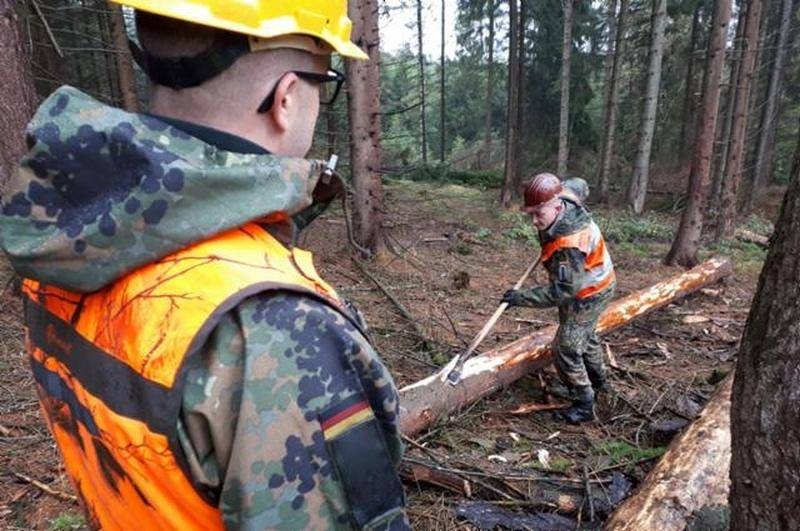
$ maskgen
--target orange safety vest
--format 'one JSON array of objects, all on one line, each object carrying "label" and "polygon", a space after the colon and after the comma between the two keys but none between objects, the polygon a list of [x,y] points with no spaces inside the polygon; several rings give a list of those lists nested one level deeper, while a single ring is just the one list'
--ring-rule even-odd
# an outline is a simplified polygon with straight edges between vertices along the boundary
[{"label": "orange safety vest", "polygon": [[574,233],[558,237],[545,243],[542,248],[541,259],[542,263],[546,263],[557,250],[564,248],[576,248],[584,254],[584,266],[587,273],[578,289],[577,297],[583,299],[598,294],[610,286],[615,280],[615,273],[612,261],[606,247],[601,231],[593,220],[586,227]]},{"label": "orange safety vest", "polygon": [[311,294],[341,309],[340,302],[334,290],[320,278],[313,267],[311,254],[300,249],[288,250],[260,226],[250,224],[195,245],[132,272],[106,288],[90,294],[80,294],[30,280],[22,282],[26,300],[27,344],[44,415],[63,457],[67,471],[86,506],[91,527],[113,530],[152,529],[222,529],[221,517],[212,493],[203,492],[191,481],[176,437],[185,377],[185,360],[202,346],[221,315],[249,296],[270,289],[286,289]]}]

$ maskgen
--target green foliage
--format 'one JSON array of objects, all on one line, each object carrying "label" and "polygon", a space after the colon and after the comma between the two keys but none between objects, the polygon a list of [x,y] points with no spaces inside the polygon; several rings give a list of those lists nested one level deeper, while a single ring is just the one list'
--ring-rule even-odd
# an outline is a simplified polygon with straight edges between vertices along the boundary
[{"label": "green foliage", "polygon": [[604,441],[595,446],[599,455],[605,455],[610,459],[612,464],[629,463],[634,463],[638,461],[660,457],[666,451],[666,447],[663,446],[651,448],[642,448],[634,446],[624,441],[611,440],[613,441]]},{"label": "green foliage", "polygon": [[555,471],[553,472],[563,473],[572,468],[574,464],[572,460],[564,458],[556,458],[549,461],[549,467],[545,467],[537,460],[532,461],[524,464],[524,466],[535,469],[540,470]]},{"label": "green foliage", "polygon": [[502,185],[503,176],[500,170],[473,171],[461,170],[450,167],[445,164],[433,164],[429,165],[421,165],[404,174],[403,177],[412,181],[435,182],[446,183],[485,188],[496,188]]},{"label": "green foliage", "polygon": [[481,227],[476,231],[475,236],[480,240],[485,240],[490,236],[492,232],[490,228]]},{"label": "green foliage", "polygon": [[518,240],[522,240],[532,245],[538,246],[539,242],[538,237],[538,232],[531,222],[530,217],[520,212],[504,212],[501,216],[502,221],[512,226],[502,234],[511,239]]},{"label": "green foliage", "polygon": [[62,513],[50,522],[50,531],[66,531],[84,529],[86,528],[86,523],[85,519],[81,514],[75,513]]},{"label": "green foliage", "polygon": [[467,242],[459,242],[452,247],[452,250],[458,254],[463,255],[468,255],[472,254],[472,247]]},{"label": "green foliage", "polygon": [[713,243],[709,246],[708,250],[713,254],[721,254],[726,256],[730,256],[735,266],[747,263],[754,263],[759,269],[766,258],[767,251],[754,243],[746,242],[736,239],[732,239]]},{"label": "green foliage", "polygon": [[614,217],[607,217],[600,215],[593,216],[607,241],[615,243],[632,243],[655,242],[666,243],[671,242],[675,234],[674,229],[667,218],[651,212],[641,216],[615,213]]},{"label": "green foliage", "polygon": [[774,229],[773,223],[767,219],[752,213],[745,221],[744,225],[746,229],[758,234],[769,237],[772,233]]}]

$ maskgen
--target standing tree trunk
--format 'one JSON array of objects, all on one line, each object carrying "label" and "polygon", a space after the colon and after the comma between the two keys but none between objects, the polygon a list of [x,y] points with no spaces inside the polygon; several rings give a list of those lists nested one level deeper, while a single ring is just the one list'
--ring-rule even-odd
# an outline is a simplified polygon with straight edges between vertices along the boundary
[{"label": "standing tree trunk", "polygon": [[417,25],[418,47],[418,62],[419,78],[418,83],[419,87],[420,109],[421,145],[423,163],[427,164],[427,138],[426,115],[425,67],[425,62],[423,44],[424,37],[422,19],[422,0],[417,0]]},{"label": "standing tree trunk", "polygon": [[735,229],[738,192],[740,184],[745,153],[745,135],[747,127],[750,90],[753,78],[757,53],[758,33],[762,4],[761,0],[750,0],[747,11],[743,33],[741,64],[737,81],[732,112],[731,138],[726,159],[725,170],[721,185],[721,208],[715,235],[717,240],[732,237]]},{"label": "standing tree trunk", "polygon": [[121,6],[112,3],[109,7],[111,11],[111,28],[113,40],[117,53],[115,54],[117,67],[118,81],[124,109],[131,112],[138,112],[139,108],[134,71],[131,58],[128,47],[128,40]]},{"label": "standing tree trunk", "polygon": [[732,446],[731,479],[731,529],[764,529],[777,530],[800,529],[800,514],[797,510],[798,493],[800,489],[800,427],[800,399],[800,372],[798,368],[798,352],[800,348],[800,305],[796,304],[800,297],[800,141],[799,137],[790,179],[768,255],[760,276],[757,293],[751,307],[738,358],[732,398],[731,420]]},{"label": "standing tree trunk", "polygon": [[732,48],[729,52],[730,70],[725,99],[724,121],[721,129],[718,134],[717,143],[720,152],[716,155],[716,163],[714,167],[709,206],[709,210],[715,214],[719,212],[721,201],[722,180],[725,173],[725,167],[731,136],[732,114],[736,90],[736,85],[741,65],[741,47],[742,35],[746,13],[746,4],[740,2],[736,26],[736,33],[733,41]]},{"label": "standing tree trunk", "polygon": [[519,31],[518,0],[509,0],[509,18],[510,22],[508,72],[508,95],[506,141],[505,172],[504,183],[501,194],[501,203],[505,208],[510,205],[512,197],[518,193],[518,177],[517,173],[518,163],[517,141],[518,129],[518,110],[519,100],[518,87],[520,71],[519,64]]},{"label": "standing tree trunk", "polygon": [[649,62],[645,103],[641,123],[639,143],[633,176],[628,192],[629,203],[637,215],[643,211],[649,175],[649,164],[657,111],[662,62],[665,40],[666,8],[666,0],[653,0],[653,12],[651,28],[651,44],[649,54]]},{"label": "standing tree trunk", "polygon": [[445,16],[446,14],[445,9],[446,5],[445,0],[441,1],[441,42],[440,65],[440,147],[440,161],[443,165],[445,158],[445,144],[446,136],[445,132],[446,110],[446,94],[445,83],[446,79],[445,64],[445,39],[446,35]]},{"label": "standing tree trunk", "polygon": [[[329,157],[334,154],[338,154],[339,148],[338,144],[339,128],[339,121],[337,111],[334,106],[326,106],[322,111],[325,117],[326,131],[327,156]],[[328,95],[331,96],[334,88],[328,87]]]},{"label": "standing tree trunk", "polygon": [[790,24],[792,16],[792,0],[782,0],[782,6],[778,32],[775,42],[775,52],[768,85],[766,104],[764,109],[756,159],[754,178],[751,193],[747,195],[746,210],[751,210],[755,200],[762,195],[763,189],[769,181],[769,176],[771,172],[772,160],[777,123],[777,109],[781,93],[781,84]]},{"label": "standing tree trunk", "polygon": [[14,7],[16,3],[10,0],[0,0],[0,70],[4,73],[3,80],[0,84],[0,192],[3,191],[17,165],[18,160],[25,150],[24,133],[25,127],[34,110],[36,98],[30,68],[29,51],[25,49],[22,33]]},{"label": "standing tree trunk", "polygon": [[119,74],[117,70],[117,64],[112,54],[108,53],[108,49],[115,47],[110,22],[110,6],[101,1],[94,3],[88,3],[88,7],[94,11],[96,24],[92,33],[96,34],[102,45],[91,54],[95,58],[93,78],[96,83],[97,89],[106,99],[109,104],[117,106],[121,105],[121,91],[119,85]]},{"label": "standing tree trunk", "polygon": [[526,28],[528,12],[528,0],[519,0],[518,33],[518,55],[519,69],[517,95],[517,116],[516,120],[517,128],[516,142],[517,164],[515,172],[519,186],[516,190],[521,190],[523,175],[522,168],[523,164],[523,160],[521,148],[523,140],[523,135],[526,131],[523,125],[525,121],[526,67],[525,28]]},{"label": "standing tree trunk", "polygon": [[716,122],[718,117],[722,72],[725,54],[725,39],[730,20],[731,0],[715,0],[708,42],[703,87],[703,96],[700,119],[693,152],[689,183],[687,204],[683,212],[677,234],[664,261],[669,265],[679,264],[683,266],[692,267],[698,263],[698,250],[703,224],[703,220],[710,182],[710,173]]},{"label": "standing tree trunk", "polygon": [[380,56],[377,0],[364,0],[349,3],[348,12],[353,24],[353,41],[369,54],[369,61],[346,60],[346,71],[349,82],[348,107],[350,117],[351,157],[351,167],[356,217],[356,236],[359,244],[377,256],[385,251],[383,227],[383,190],[379,171],[381,162],[380,147],[380,96],[379,73]]},{"label": "standing tree trunk", "polygon": [[573,4],[573,0],[562,0],[563,12],[562,64],[561,79],[561,92],[558,153],[557,172],[560,177],[566,177],[569,148],[568,144],[569,132],[570,77],[571,54],[572,46]]},{"label": "standing tree trunk", "polygon": [[695,118],[694,82],[695,50],[698,40],[700,15],[704,6],[704,2],[699,0],[696,5],[693,15],[690,39],[687,51],[687,71],[685,81],[685,85],[684,98],[682,112],[682,123],[679,152],[682,160],[684,158],[687,146],[692,139],[690,137],[691,133],[694,129],[696,123]]},{"label": "standing tree trunk", "polygon": [[488,0],[487,5],[489,20],[488,52],[487,67],[486,104],[485,114],[484,162],[484,167],[489,167],[491,156],[492,126],[492,114],[494,87],[494,66],[495,14],[495,0]]},{"label": "standing tree trunk", "polygon": [[628,0],[620,0],[619,12],[615,29],[616,33],[614,41],[609,43],[609,47],[613,45],[613,59],[609,78],[605,79],[608,89],[606,95],[605,111],[606,115],[600,166],[600,174],[598,178],[599,196],[601,202],[608,202],[611,165],[614,154],[614,143],[615,139],[619,92],[619,73],[624,43],[625,25],[625,16],[628,5]]}]

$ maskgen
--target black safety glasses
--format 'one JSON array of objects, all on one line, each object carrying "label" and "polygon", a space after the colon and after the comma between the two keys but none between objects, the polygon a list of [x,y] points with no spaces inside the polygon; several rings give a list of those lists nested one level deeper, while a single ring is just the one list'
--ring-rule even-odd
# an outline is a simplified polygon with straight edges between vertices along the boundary
[{"label": "black safety glasses", "polygon": [[[335,83],[335,86],[330,90],[320,90],[320,103],[324,105],[331,105],[336,99],[346,78],[343,74],[330,68],[326,73],[319,73],[300,71],[289,71],[296,75],[301,79],[312,82],[325,85]],[[276,88],[283,76],[281,76],[273,88],[263,101],[256,111],[259,113],[266,113],[271,109],[274,103]]]}]

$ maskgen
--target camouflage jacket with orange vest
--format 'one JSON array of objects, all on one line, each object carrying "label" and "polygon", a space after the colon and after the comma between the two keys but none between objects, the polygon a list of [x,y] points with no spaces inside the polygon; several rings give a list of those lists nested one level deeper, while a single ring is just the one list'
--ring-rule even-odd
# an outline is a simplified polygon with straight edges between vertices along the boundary
[{"label": "camouflage jacket with orange vest", "polygon": [[612,288],[615,282],[615,274],[613,264],[602,234],[599,228],[581,203],[569,196],[564,196],[561,201],[565,208],[550,228],[539,232],[539,238],[541,245],[541,260],[549,275],[549,284],[521,290],[517,293],[517,306],[543,307],[561,306],[576,301],[590,301],[594,297]]},{"label": "camouflage jacket with orange vest", "polygon": [[250,220],[293,221],[309,212],[323,165],[316,161],[277,157],[217,131],[208,135],[199,128],[108,107],[66,86],[44,101],[28,128],[29,151],[1,200],[0,242],[17,272],[24,278],[29,348],[43,408],[94,528],[123,529],[255,529],[278,528],[303,529],[404,526],[405,519],[396,471],[402,452],[397,415],[397,391],[389,373],[354,320],[315,273],[306,252],[287,250]]}]

